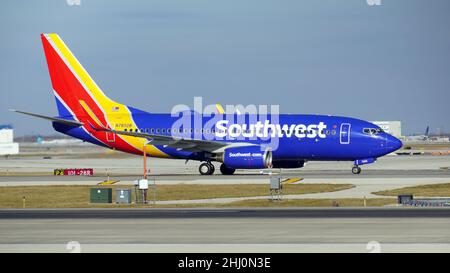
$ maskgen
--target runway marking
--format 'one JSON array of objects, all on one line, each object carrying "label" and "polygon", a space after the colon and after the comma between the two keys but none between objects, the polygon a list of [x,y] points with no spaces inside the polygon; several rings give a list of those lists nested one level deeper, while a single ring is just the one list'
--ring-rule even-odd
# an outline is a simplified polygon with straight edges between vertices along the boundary
[{"label": "runway marking", "polygon": [[282,183],[287,184],[300,184],[298,183],[304,179],[302,178],[288,178],[290,179],[286,179],[282,181]]},{"label": "runway marking", "polygon": [[117,183],[121,181],[119,180],[107,180],[97,183],[97,185],[112,185]]}]

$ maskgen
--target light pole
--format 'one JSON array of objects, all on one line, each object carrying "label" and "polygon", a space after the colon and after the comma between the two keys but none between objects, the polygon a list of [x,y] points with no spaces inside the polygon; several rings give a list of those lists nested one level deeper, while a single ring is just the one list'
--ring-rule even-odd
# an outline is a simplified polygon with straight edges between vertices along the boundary
[{"label": "light pole", "polygon": [[143,147],[143,158],[144,162],[143,163],[144,169],[144,173],[143,178],[146,179],[147,179],[147,158],[146,147],[151,141],[151,140],[149,141],[145,141]]}]

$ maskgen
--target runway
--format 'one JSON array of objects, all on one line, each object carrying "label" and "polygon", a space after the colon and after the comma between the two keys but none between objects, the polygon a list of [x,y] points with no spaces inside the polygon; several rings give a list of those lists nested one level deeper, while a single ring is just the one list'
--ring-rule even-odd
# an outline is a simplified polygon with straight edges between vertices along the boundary
[{"label": "runway", "polygon": [[410,209],[406,208],[352,209],[334,208],[329,209],[169,209],[105,210],[101,209],[71,210],[0,210],[0,252],[19,251],[68,251],[64,249],[68,242],[78,242],[86,252],[104,251],[108,252],[125,251],[154,252],[220,252],[224,251],[237,252],[302,252],[306,251],[329,252],[345,252],[350,251],[367,252],[367,243],[378,244],[386,251],[440,251],[450,252],[450,209]]},{"label": "runway", "polygon": [[[95,173],[103,176],[107,172],[112,175],[127,176],[141,175],[142,171],[143,162],[141,157],[132,157],[118,158],[105,155],[101,158],[95,157],[91,158],[82,154],[75,156],[61,156],[55,155],[49,159],[45,159],[36,156],[12,158],[0,158],[0,173],[6,174],[11,173],[40,173],[53,174],[53,169],[66,168],[93,168]],[[396,175],[400,170],[400,176],[403,171],[414,171],[417,175],[419,170],[424,171],[444,171],[445,168],[450,168],[450,156],[425,156],[386,156],[378,159],[376,163],[362,166],[362,175],[368,174],[375,175]],[[184,175],[189,176],[198,175],[198,170],[199,162],[171,159],[149,158],[147,162],[151,173],[159,176]],[[352,176],[351,171],[352,162],[318,161],[309,161],[303,168],[297,169],[285,169],[282,173],[291,174],[300,174],[304,173],[314,175],[315,172],[320,174],[323,173],[331,176],[336,174],[348,176]],[[259,174],[259,170],[239,170],[235,173],[238,175]],[[216,169],[216,173],[219,174],[220,163],[215,163]]]},{"label": "runway", "polygon": [[167,209],[8,209],[0,210],[0,220],[9,219],[173,219],[214,218],[450,218],[450,208],[342,208],[269,208],[227,209],[183,209],[179,208],[173,209],[169,208]]},{"label": "runway", "polygon": [[[303,179],[300,183],[309,184],[331,183],[336,184],[352,184],[356,186],[350,189],[336,192],[286,196],[286,198],[296,199],[309,198],[323,198],[327,199],[340,198],[378,198],[373,192],[420,185],[444,183],[450,183],[450,156],[391,156],[381,158],[374,164],[363,166],[363,172],[358,175],[353,175],[350,170],[350,162],[312,162],[304,168],[291,170],[287,169],[281,171],[281,177],[286,178],[298,177]],[[105,170],[109,169],[110,179],[120,180],[116,185],[130,186],[134,184],[136,180],[141,178],[142,169],[138,167],[142,162],[135,158],[90,159],[82,158],[76,160],[62,158],[46,160],[32,158],[0,160],[0,170],[4,171],[0,178],[0,191],[2,186],[74,185],[87,185],[94,186],[106,179]],[[184,162],[177,160],[156,159],[152,158],[150,162],[150,173],[149,178],[151,182],[162,185],[175,184],[194,184],[198,185],[211,184],[269,184],[269,176],[266,169],[264,175],[257,170],[239,170],[235,175],[229,176],[218,174],[207,176],[199,175],[197,171],[198,162]],[[52,176],[52,168],[94,167],[95,176],[91,177],[76,176]],[[229,198],[227,199],[205,200],[189,200],[165,201],[160,204],[197,203],[224,203],[238,201],[237,199]],[[279,170],[272,170],[274,174],[280,174]],[[17,174],[8,175],[9,170]],[[36,175],[32,171],[38,171],[41,175]]]},{"label": "runway", "polygon": [[[0,210],[0,252],[67,252],[71,244],[79,244],[83,252],[302,252],[367,252],[372,249],[379,249],[383,252],[450,252],[450,209],[383,208],[371,209],[367,208],[357,209],[338,208],[322,209],[108,209]],[[372,194],[377,191],[418,185],[450,182],[450,157],[446,156],[382,157],[377,163],[364,167],[361,175],[351,175],[349,162],[312,162],[302,169],[282,170],[283,177],[303,177],[302,183],[352,183],[354,188],[337,192],[297,195],[290,198],[366,198],[380,197]],[[119,185],[129,185],[142,176],[141,158],[108,159],[80,159],[55,157],[50,160],[36,158],[0,159],[0,186],[39,185],[95,185],[106,178],[104,174],[107,169],[113,179],[120,179]],[[158,184],[235,184],[268,183],[269,175],[261,175],[258,171],[240,171],[234,176],[215,175],[211,176],[199,176],[197,170],[199,162],[187,162],[151,158],[150,162],[151,178]],[[68,168],[93,167],[97,177],[56,177],[51,175],[53,168]],[[5,172],[19,172],[23,175],[5,175]],[[35,176],[34,172],[48,174]]]},{"label": "runway", "polygon": [[[438,169],[434,170],[365,170],[362,174],[354,175],[350,171],[336,170],[305,171],[303,170],[284,170],[280,173],[282,177],[299,177],[307,179],[315,179],[319,178],[326,179],[335,179],[344,178],[348,179],[367,178],[450,178],[450,170]],[[242,180],[254,179],[259,180],[266,179],[267,175],[257,173],[235,174],[237,175],[226,176],[219,174],[208,176],[204,176],[195,174],[165,174],[153,175],[151,174],[148,176],[162,182],[167,182],[178,181],[184,183],[191,181],[202,181],[208,183],[214,183],[214,181],[225,181],[231,183]],[[44,181],[55,182],[59,181],[76,182],[81,182],[96,181],[106,178],[103,176],[64,176],[42,175],[15,175],[11,176],[0,176],[0,183],[13,182],[34,182],[38,183]],[[117,175],[113,177],[122,181],[132,181],[141,178],[141,175]],[[279,170],[274,170],[272,174],[280,174]]]}]

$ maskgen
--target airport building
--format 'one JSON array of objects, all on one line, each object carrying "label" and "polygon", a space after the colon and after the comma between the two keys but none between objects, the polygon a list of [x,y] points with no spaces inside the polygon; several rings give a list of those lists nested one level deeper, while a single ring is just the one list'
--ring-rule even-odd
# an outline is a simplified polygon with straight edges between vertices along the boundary
[{"label": "airport building", "polygon": [[401,121],[370,121],[381,128],[386,132],[398,138],[400,138],[402,137],[401,126]]},{"label": "airport building", "polygon": [[14,142],[13,139],[13,129],[11,125],[0,125],[0,155],[11,155],[18,154],[19,152],[19,144]]}]

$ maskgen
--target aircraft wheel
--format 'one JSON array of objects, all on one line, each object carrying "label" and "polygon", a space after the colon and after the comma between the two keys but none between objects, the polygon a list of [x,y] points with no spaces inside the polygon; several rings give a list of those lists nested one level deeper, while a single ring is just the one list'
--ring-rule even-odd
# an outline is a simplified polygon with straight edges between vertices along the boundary
[{"label": "aircraft wheel", "polygon": [[236,169],[228,168],[225,164],[221,164],[220,169],[220,170],[223,175],[230,175],[234,174],[235,170]]},{"label": "aircraft wheel", "polygon": [[353,174],[360,174],[361,172],[361,168],[358,166],[353,166],[352,171]]},{"label": "aircraft wheel", "polygon": [[214,173],[214,165],[213,167],[211,163],[203,162],[205,163],[202,163],[199,167],[199,171],[201,175],[208,175],[212,174],[213,171]]}]

